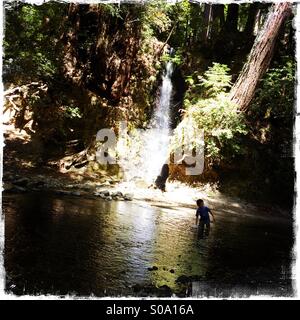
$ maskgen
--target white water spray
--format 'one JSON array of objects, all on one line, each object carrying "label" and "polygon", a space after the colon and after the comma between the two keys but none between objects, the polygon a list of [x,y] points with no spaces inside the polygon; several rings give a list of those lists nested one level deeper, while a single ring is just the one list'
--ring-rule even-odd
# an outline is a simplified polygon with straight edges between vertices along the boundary
[{"label": "white water spray", "polygon": [[163,77],[159,100],[158,104],[151,121],[151,128],[148,130],[146,140],[144,151],[145,152],[143,157],[145,162],[144,166],[144,181],[150,182],[158,176],[163,164],[168,162],[169,158],[170,125],[170,112],[172,92],[173,87],[172,86],[171,78],[173,71],[173,66],[170,60],[166,65],[166,69]]},{"label": "white water spray", "polygon": [[168,162],[169,158],[170,125],[170,113],[172,93],[173,88],[172,87],[171,77],[173,72],[173,65],[171,61],[167,62],[165,71],[163,75],[159,99],[148,129],[147,130],[139,131],[137,137],[131,137],[130,141],[129,151],[125,151],[126,147],[125,146],[126,142],[125,139],[118,140],[119,148],[122,154],[127,153],[126,157],[123,156],[123,160],[121,164],[123,168],[125,176],[125,180],[133,180],[140,179],[148,183],[152,183],[159,174],[163,164]]}]

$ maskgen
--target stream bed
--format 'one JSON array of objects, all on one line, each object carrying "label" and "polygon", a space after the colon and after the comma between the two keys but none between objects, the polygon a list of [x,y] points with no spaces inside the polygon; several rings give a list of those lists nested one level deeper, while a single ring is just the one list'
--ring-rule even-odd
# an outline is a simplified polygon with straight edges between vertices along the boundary
[{"label": "stream bed", "polygon": [[279,296],[291,296],[293,292],[291,274],[293,239],[292,219],[262,219],[258,212],[244,216],[231,213],[229,209],[216,211],[216,223],[212,225],[210,235],[199,240],[197,236],[197,229],[193,226],[195,222],[195,211],[190,208],[161,208],[152,206],[145,202],[108,201],[71,196],[61,196],[45,192],[8,195],[3,195],[3,209],[5,216],[5,248],[6,292],[14,294],[41,294],[91,296],[169,296],[173,294],[181,297],[198,295],[227,297],[232,295],[245,296],[260,294]]}]

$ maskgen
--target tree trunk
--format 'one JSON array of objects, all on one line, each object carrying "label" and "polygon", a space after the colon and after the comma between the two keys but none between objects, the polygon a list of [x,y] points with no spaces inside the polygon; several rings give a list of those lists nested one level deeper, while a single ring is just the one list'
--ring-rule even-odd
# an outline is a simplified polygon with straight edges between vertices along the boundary
[{"label": "tree trunk", "polygon": [[225,21],[224,8],[225,8],[224,4],[215,4],[217,5],[213,5],[213,19],[219,19],[219,29],[218,31],[222,30],[224,27]]},{"label": "tree trunk", "polygon": [[258,8],[258,3],[252,3],[249,8],[247,20],[244,31],[245,36],[252,36],[253,34],[255,23],[256,17],[259,7]]},{"label": "tree trunk", "polygon": [[211,22],[212,18],[212,4],[205,4],[204,11],[204,20],[203,37],[202,35],[203,41],[204,43],[208,43],[207,42],[210,37]]},{"label": "tree trunk", "polygon": [[258,81],[267,69],[273,56],[273,50],[280,28],[286,17],[290,15],[292,4],[285,2],[283,3],[277,3],[272,6],[267,18],[261,30],[256,37],[255,42],[249,55],[248,60],[244,66],[237,80],[231,90],[230,95],[230,100],[238,105],[241,110],[245,110],[253,98]]},{"label": "tree trunk", "polygon": [[237,31],[238,23],[239,5],[237,4],[229,4],[228,9],[228,11],[225,24],[225,29],[227,32],[231,32],[233,33]]}]

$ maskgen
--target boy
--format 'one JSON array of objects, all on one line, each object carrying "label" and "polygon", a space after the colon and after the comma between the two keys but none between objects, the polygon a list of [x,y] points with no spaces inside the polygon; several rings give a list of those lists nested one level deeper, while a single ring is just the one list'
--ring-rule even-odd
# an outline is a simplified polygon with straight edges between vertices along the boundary
[{"label": "boy", "polygon": [[199,228],[199,232],[198,234],[200,238],[203,238],[204,229],[206,226],[206,234],[209,235],[210,227],[210,219],[209,215],[210,213],[213,219],[213,222],[215,222],[215,218],[212,212],[208,207],[204,206],[204,202],[202,199],[198,199],[196,202],[198,207],[196,213],[196,225],[198,225],[199,217],[200,216]]}]

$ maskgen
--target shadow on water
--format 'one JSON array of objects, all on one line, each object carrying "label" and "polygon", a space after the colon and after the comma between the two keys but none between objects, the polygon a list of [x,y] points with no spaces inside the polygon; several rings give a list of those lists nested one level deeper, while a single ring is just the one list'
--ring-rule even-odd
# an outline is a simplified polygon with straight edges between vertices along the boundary
[{"label": "shadow on water", "polygon": [[5,248],[6,290],[16,294],[67,294],[109,296],[141,294],[135,287],[143,288],[147,286],[169,288],[177,294],[184,295],[190,287],[189,294],[212,295],[230,295],[234,293],[250,294],[263,293],[274,295],[292,295],[290,267],[293,241],[292,222],[283,220],[282,222],[245,217],[232,216],[224,211],[217,215],[217,224],[212,224],[209,237],[197,240],[197,229],[193,228],[195,210],[187,208],[180,210],[152,207],[145,203],[141,205],[133,202],[115,201],[111,202],[95,199],[87,199],[72,197],[60,197],[56,195],[38,193],[23,195],[3,196],[3,208],[5,215]]}]

